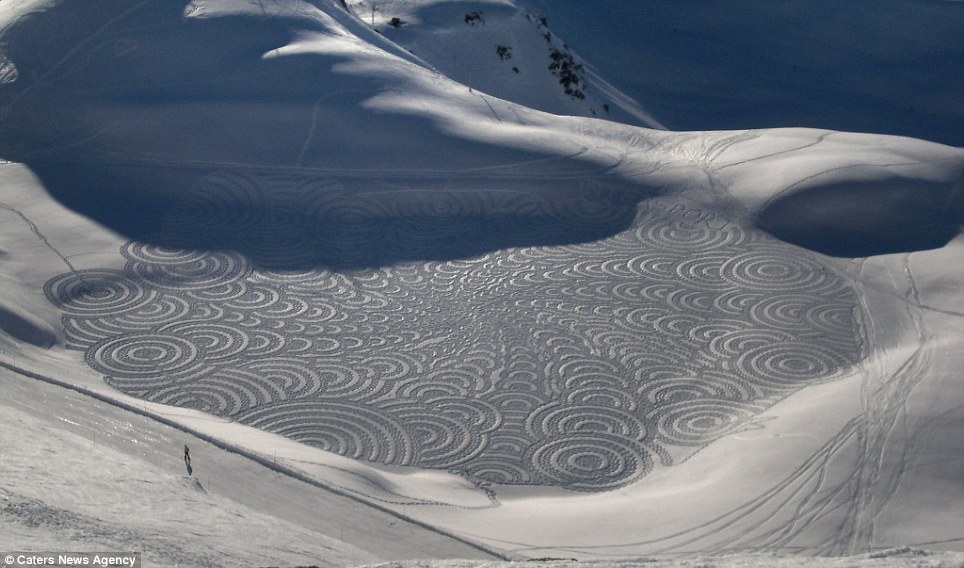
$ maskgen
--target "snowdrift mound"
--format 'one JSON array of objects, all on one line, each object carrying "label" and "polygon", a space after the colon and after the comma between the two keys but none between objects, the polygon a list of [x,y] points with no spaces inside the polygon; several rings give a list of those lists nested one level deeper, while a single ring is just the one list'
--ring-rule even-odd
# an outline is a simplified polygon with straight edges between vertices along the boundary
[{"label": "snowdrift mound", "polygon": [[56,344],[56,334],[42,324],[34,321],[28,315],[20,314],[14,309],[0,306],[0,332],[6,333],[15,340],[46,348]]},{"label": "snowdrift mound", "polygon": [[826,254],[848,257],[866,256],[940,248],[959,233],[964,222],[964,193],[944,186],[927,185],[917,180],[904,182],[884,182],[829,184],[810,189],[802,189],[774,199],[759,213],[758,225],[777,237]]},{"label": "snowdrift mound", "polygon": [[[745,213],[757,226],[786,241],[826,254],[845,257],[862,257],[940,248],[960,233],[964,215],[961,180],[964,172],[959,150],[895,137],[863,137],[853,134],[805,129],[780,129],[767,138],[735,133],[716,148],[712,167],[714,174],[741,202]],[[893,158],[882,162],[871,155],[885,151]],[[757,169],[764,160],[770,164],[765,173]]]}]

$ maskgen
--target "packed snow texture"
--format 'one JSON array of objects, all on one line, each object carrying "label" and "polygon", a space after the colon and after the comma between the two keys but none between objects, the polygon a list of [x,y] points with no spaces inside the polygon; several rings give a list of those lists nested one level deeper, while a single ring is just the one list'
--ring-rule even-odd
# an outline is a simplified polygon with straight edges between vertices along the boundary
[{"label": "packed snow texture", "polygon": [[[196,195],[171,212],[161,247],[132,242],[123,247],[124,271],[92,269],[64,273],[45,284],[46,296],[65,312],[68,348],[84,350],[87,362],[121,392],[156,402],[211,412],[356,459],[457,471],[482,483],[550,485],[589,491],[611,489],[639,480],[658,465],[669,467],[723,435],[748,428],[756,414],[799,389],[845,373],[860,360],[863,340],[855,317],[857,296],[844,280],[812,256],[713,214],[650,199],[625,231],[590,244],[506,249],[461,260],[399,263],[345,273],[322,267],[328,257],[344,262],[356,257],[370,264],[431,249],[438,242],[485,241],[471,220],[483,213],[477,200],[452,198],[390,212],[384,198],[366,212],[363,199],[346,200],[335,182],[324,188],[286,188],[284,179],[218,176],[201,182]],[[169,248],[188,234],[214,252],[246,236],[261,249],[245,255]],[[504,237],[520,227],[489,218],[486,229]],[[574,203],[571,224],[586,222]],[[259,202],[269,186],[271,204]],[[534,207],[522,194],[519,207]]]}]

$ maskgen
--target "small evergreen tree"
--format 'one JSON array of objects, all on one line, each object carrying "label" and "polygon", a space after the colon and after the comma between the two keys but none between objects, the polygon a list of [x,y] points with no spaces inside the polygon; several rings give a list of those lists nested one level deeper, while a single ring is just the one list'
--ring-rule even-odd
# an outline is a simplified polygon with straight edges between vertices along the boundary
[{"label": "small evergreen tree", "polygon": [[583,66],[575,62],[573,56],[568,51],[564,52],[554,48],[550,52],[550,57],[552,61],[547,68],[559,79],[559,83],[563,85],[566,94],[575,99],[585,99],[585,94],[579,87],[581,81],[580,74],[583,70]]},{"label": "small evergreen tree", "polygon": [[466,24],[473,26],[477,24],[485,24],[484,20],[482,16],[483,11],[474,11],[466,14],[464,20]]}]

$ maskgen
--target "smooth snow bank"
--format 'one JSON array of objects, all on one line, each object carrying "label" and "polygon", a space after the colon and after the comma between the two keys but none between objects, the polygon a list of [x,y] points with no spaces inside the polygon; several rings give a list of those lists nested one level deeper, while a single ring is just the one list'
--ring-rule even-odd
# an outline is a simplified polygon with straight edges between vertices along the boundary
[{"label": "smooth snow bank", "polygon": [[[958,234],[964,222],[964,167],[959,150],[900,137],[862,135],[806,129],[775,129],[768,132],[768,136],[746,133],[723,135],[713,143],[709,159],[711,172],[740,202],[757,225],[783,240],[834,256],[857,257],[938,248]],[[883,153],[889,156],[886,160],[878,160]]]},{"label": "smooth snow bank", "polygon": [[[308,565],[342,566],[390,559],[445,557],[484,557],[480,551],[349,499],[340,497],[292,479],[170,427],[79,393],[22,376],[0,368],[0,411],[5,427],[0,443],[4,474],[0,487],[0,550],[73,551],[133,550],[141,552],[146,566]],[[182,459],[184,444],[190,447],[194,476],[187,477]]]},{"label": "smooth snow bank", "polygon": [[779,555],[743,554],[697,556],[673,558],[661,557],[644,557],[630,560],[610,561],[569,561],[562,559],[548,559],[537,562],[511,562],[440,561],[400,562],[376,565],[365,568],[524,568],[528,567],[551,568],[631,568],[643,566],[650,568],[838,568],[954,568],[964,564],[964,553],[934,552],[907,547],[902,547],[863,555],[833,558],[819,557],[798,557]]},{"label": "smooth snow bank", "polygon": [[16,340],[29,344],[45,348],[51,347],[56,341],[56,331],[35,320],[28,314],[18,313],[17,308],[0,306],[0,329]]}]

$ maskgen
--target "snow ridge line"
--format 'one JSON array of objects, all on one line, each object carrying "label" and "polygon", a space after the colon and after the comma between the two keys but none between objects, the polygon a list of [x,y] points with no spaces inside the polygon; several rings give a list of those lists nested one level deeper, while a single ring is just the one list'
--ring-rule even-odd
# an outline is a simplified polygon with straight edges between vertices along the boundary
[{"label": "snow ridge line", "polygon": [[509,162],[486,166],[468,167],[456,170],[422,168],[402,169],[335,168],[331,167],[278,164],[258,164],[221,160],[179,160],[163,158],[116,156],[93,156],[73,159],[45,158],[34,162],[40,164],[67,165],[129,166],[152,167],[174,167],[197,170],[229,170],[261,173],[317,175],[341,178],[392,178],[437,179],[456,178],[482,174],[498,179],[525,180],[529,179],[552,180],[586,180],[605,172],[614,166],[594,166],[590,164],[584,169],[570,171],[545,173],[515,172],[515,169],[536,164],[546,164],[558,162],[584,155],[588,149],[584,147],[577,152],[518,162]]},{"label": "snow ridge line", "polygon": [[360,496],[349,493],[311,477],[294,469],[276,463],[254,452],[216,438],[140,407],[114,399],[106,395],[57,379],[34,372],[4,360],[0,358],[0,367],[23,376],[73,391],[174,428],[211,444],[220,449],[249,459],[273,471],[298,480],[336,495],[349,499],[390,515],[421,528],[452,539],[503,561],[512,561],[517,559],[502,552],[436,527],[368,500]]},{"label": "snow ridge line", "polygon": [[71,272],[77,273],[76,267],[58,250],[51,244],[47,238],[39,229],[35,223],[31,220],[20,210],[4,203],[0,203],[0,209],[7,210],[17,215],[23,220],[30,230],[33,233],[53,252],[64,262]]}]

